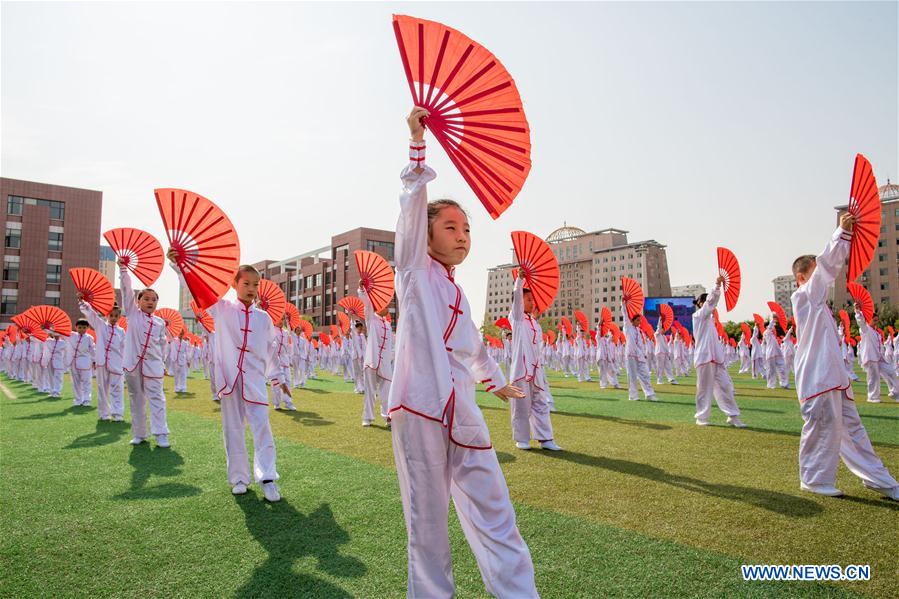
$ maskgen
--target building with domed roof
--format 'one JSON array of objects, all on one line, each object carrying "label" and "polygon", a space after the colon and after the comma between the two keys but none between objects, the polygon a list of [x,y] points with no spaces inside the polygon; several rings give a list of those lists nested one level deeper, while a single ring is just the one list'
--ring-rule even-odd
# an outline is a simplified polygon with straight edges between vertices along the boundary
[{"label": "building with domed roof", "polygon": [[[560,264],[560,286],[554,302],[543,315],[555,319],[565,316],[570,318],[575,310],[584,311],[594,328],[599,321],[601,307],[606,306],[611,309],[617,323],[623,323],[618,308],[621,300],[620,283],[622,275],[638,280],[647,296],[669,296],[671,292],[665,246],[654,240],[628,242],[627,231],[611,228],[590,232],[564,223],[562,227],[555,229],[546,238]],[[493,322],[510,313],[513,282],[512,273],[516,259],[513,252],[512,262],[489,269],[485,313],[486,320]]]},{"label": "building with domed roof", "polygon": [[[879,187],[882,219],[879,239],[870,265],[856,281],[868,290],[876,306],[883,303],[899,305],[899,186],[887,180],[887,184]],[[852,300],[843,284],[837,284],[834,289],[833,304],[835,308],[843,308]],[[849,206],[837,206],[837,223]],[[844,266],[836,278],[838,282],[846,280],[846,267]]]}]

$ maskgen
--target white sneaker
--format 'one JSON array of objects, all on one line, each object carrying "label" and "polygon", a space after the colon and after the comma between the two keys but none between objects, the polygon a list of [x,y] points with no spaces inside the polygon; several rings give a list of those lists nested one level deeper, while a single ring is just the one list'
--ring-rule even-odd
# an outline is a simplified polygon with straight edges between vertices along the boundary
[{"label": "white sneaker", "polygon": [[163,448],[169,448],[170,446],[168,439],[166,434],[156,435],[156,442],[158,447]]},{"label": "white sneaker", "polygon": [[899,501],[899,486],[888,489],[869,487],[870,489],[879,493],[885,497],[891,499],[895,501]]},{"label": "white sneaker", "polygon": [[696,419],[695,423],[699,426],[709,426],[710,424],[710,422],[706,420],[704,420]]},{"label": "white sneaker", "polygon": [[371,421],[362,421],[362,426],[365,427],[369,427],[372,425]]},{"label": "white sneaker", "polygon": [[529,443],[520,442],[516,442],[516,448],[523,450],[528,450],[531,448]]},{"label": "white sneaker", "polygon": [[727,418],[727,423],[737,428],[746,428],[746,425],[741,420],[738,416],[732,416]]},{"label": "white sneaker", "polygon": [[131,439],[130,444],[133,445],[138,445],[144,442],[145,440],[144,438],[136,437],[135,437]]},{"label": "white sneaker", "polygon": [[124,419],[122,415],[116,415],[114,416],[113,416],[112,420],[116,422],[122,422]]},{"label": "white sneaker", "polygon": [[835,497],[844,495],[842,491],[833,486],[827,485],[808,485],[804,483],[800,483],[800,490],[822,495]]},{"label": "white sneaker", "polygon": [[280,411],[281,409],[281,408],[280,404],[276,404],[274,407],[274,410],[276,410]]},{"label": "white sneaker", "polygon": [[867,399],[867,402],[872,403],[881,403],[881,400],[878,398],[874,399]]},{"label": "white sneaker", "polygon": [[639,401],[639,397],[637,398],[632,398],[628,397],[629,401]]},{"label": "white sneaker", "polygon": [[679,384],[677,380],[671,380],[670,382],[669,380],[669,384],[673,385],[677,385]]},{"label": "white sneaker", "polygon": [[272,481],[271,482],[263,483],[262,488],[265,499],[270,502],[278,502],[281,498],[277,484]]},{"label": "white sneaker", "polygon": [[544,442],[541,442],[541,448],[545,450],[556,451],[562,451],[562,448],[552,441],[552,440]]},{"label": "white sneaker", "polygon": [[287,408],[289,411],[297,411],[297,409],[295,405],[291,403],[291,404],[288,405]]},{"label": "white sneaker", "polygon": [[647,399],[652,402],[657,402],[659,401],[655,394],[648,396]]},{"label": "white sneaker", "polygon": [[247,493],[247,486],[243,483],[236,483],[232,488],[232,495],[241,495]]}]

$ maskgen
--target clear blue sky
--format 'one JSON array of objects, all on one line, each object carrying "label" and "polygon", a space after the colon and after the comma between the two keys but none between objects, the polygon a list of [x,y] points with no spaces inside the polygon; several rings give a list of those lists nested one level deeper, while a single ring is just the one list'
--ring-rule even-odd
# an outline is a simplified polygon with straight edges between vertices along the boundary
[{"label": "clear blue sky", "polygon": [[[532,129],[533,169],[514,206],[494,223],[435,145],[429,155],[439,175],[431,194],[462,200],[472,211],[473,250],[459,274],[479,322],[484,306],[487,267],[510,260],[509,231],[523,228],[544,236],[564,221],[588,230],[613,227],[629,230],[631,241],[652,238],[667,244],[672,285],[714,281],[716,245],[730,246],[742,262],[745,290],[732,317],[747,317],[774,296],[771,278],[786,273],[796,254],[820,251],[835,223],[833,206],[846,202],[853,156],[861,151],[872,161],[878,180],[898,179],[897,2],[667,3],[265,4],[2,3],[2,173],[6,176],[103,190],[103,229],[136,225],[164,238],[152,193],[153,187],[185,187],[212,198],[237,224],[246,261],[284,258],[327,243],[331,234],[359,226],[393,228],[397,214],[398,175],[406,154],[404,116],[411,104],[390,23],[391,12],[410,14],[451,24],[494,51],[516,79]],[[167,271],[160,283],[163,305],[177,305],[177,280]]]}]

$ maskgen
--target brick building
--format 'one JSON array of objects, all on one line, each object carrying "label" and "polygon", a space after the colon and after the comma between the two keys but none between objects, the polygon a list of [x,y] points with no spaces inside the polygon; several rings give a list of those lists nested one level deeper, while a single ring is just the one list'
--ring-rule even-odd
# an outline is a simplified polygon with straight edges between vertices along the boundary
[{"label": "brick building", "polygon": [[67,270],[76,267],[98,268],[100,261],[99,243],[103,192],[6,178],[0,178],[0,193],[6,218],[3,264],[2,299],[0,303],[0,327],[11,324],[11,317],[34,305],[46,304],[59,306],[73,319],[80,317],[75,296],[75,290]]}]

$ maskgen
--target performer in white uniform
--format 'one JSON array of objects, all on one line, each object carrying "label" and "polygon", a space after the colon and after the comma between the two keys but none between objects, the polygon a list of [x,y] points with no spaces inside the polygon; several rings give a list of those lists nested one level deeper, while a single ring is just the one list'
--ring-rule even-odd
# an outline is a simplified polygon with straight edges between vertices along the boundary
[{"label": "performer in white uniform", "polygon": [[623,302],[619,308],[623,316],[624,332],[626,339],[626,365],[628,382],[629,400],[634,401],[639,400],[639,391],[642,387],[645,398],[650,401],[657,401],[651,382],[650,373],[646,358],[647,354],[643,334],[639,327],[643,315],[637,314],[630,318]]},{"label": "performer in white uniform", "polygon": [[79,308],[97,335],[94,360],[96,365],[98,398],[98,415],[101,420],[123,421],[124,413],[123,371],[122,367],[125,335],[125,331],[117,325],[121,312],[117,305],[111,309],[105,320],[79,297]]},{"label": "performer in white uniform", "polygon": [[390,322],[387,317],[387,306],[380,313],[376,313],[367,292],[360,287],[358,295],[364,305],[367,333],[364,355],[364,390],[365,394],[362,419],[363,426],[370,426],[374,419],[375,401],[379,402],[381,415],[389,428],[391,424],[388,414],[388,402],[393,371],[393,347]]}]

